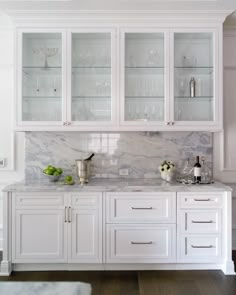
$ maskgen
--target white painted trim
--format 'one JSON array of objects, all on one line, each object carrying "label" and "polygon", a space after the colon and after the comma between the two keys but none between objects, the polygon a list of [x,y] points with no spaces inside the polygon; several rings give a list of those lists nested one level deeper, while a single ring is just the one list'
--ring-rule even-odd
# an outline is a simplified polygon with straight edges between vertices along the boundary
[{"label": "white painted trim", "polygon": [[55,10],[51,11],[47,10],[23,10],[19,11],[13,10],[4,10],[11,18],[14,22],[16,26],[20,26],[28,24],[33,24],[52,23],[57,21],[62,24],[64,22],[70,23],[82,21],[103,21],[113,21],[113,23],[119,21],[138,21],[142,22],[145,21],[149,22],[151,21],[168,23],[172,21],[178,22],[201,23],[204,21],[208,23],[218,22],[223,23],[227,15],[231,14],[233,10],[169,10],[116,10],[118,11],[110,10],[80,10],[82,11],[74,10]]},{"label": "white painted trim", "polygon": [[[170,263],[146,264],[136,264],[138,263],[130,264],[126,263],[120,264],[78,264],[45,264],[39,263],[41,264],[13,264],[13,271],[41,271],[46,270],[50,271],[61,270],[75,270],[79,271],[96,270],[138,270],[205,270],[222,270],[225,275],[235,275],[235,272],[229,271],[226,267],[226,263],[218,263],[220,264],[210,263],[205,264],[203,263]],[[2,275],[0,272],[0,276]]]}]

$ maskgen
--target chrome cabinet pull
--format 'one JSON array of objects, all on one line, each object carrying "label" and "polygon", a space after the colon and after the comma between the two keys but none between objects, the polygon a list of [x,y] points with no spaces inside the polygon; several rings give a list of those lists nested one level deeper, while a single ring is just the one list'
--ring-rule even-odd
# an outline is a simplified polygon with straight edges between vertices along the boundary
[{"label": "chrome cabinet pull", "polygon": [[154,243],[152,241],[146,242],[137,242],[131,241],[131,244],[144,245],[149,245]]},{"label": "chrome cabinet pull", "polygon": [[192,223],[198,223],[202,224],[207,223],[205,224],[213,223],[213,221],[212,220],[206,221],[196,221],[192,220]]},{"label": "chrome cabinet pull", "polygon": [[213,245],[205,246],[197,246],[191,245],[192,248],[214,248],[214,246]]},{"label": "chrome cabinet pull", "polygon": [[69,205],[68,210],[68,223],[71,223],[72,221],[72,215],[71,212],[72,214],[71,208]]},{"label": "chrome cabinet pull", "polygon": [[209,199],[194,199],[194,201],[211,201],[211,199],[207,198]]},{"label": "chrome cabinet pull", "polygon": [[154,208],[152,207],[131,207],[133,211],[134,210],[151,210]]},{"label": "chrome cabinet pull", "polygon": [[65,207],[64,210],[64,220],[66,224],[67,221],[67,207]]}]

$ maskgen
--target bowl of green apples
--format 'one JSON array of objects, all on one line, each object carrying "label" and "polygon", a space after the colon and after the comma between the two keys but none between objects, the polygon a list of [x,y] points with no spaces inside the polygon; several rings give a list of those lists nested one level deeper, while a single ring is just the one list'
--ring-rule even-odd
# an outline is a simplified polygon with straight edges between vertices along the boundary
[{"label": "bowl of green apples", "polygon": [[43,169],[43,173],[46,178],[47,176],[47,178],[50,182],[54,182],[58,181],[61,176],[63,172],[64,171],[60,168],[57,168],[51,165],[49,165]]}]

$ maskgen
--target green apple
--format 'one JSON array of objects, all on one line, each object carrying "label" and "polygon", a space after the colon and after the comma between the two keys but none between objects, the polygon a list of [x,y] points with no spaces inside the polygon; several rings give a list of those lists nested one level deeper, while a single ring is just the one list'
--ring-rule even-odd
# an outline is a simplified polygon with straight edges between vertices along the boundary
[{"label": "green apple", "polygon": [[62,172],[64,171],[60,168],[57,168],[56,171],[60,174],[64,173]]},{"label": "green apple", "polygon": [[64,179],[66,183],[67,182],[73,181],[73,177],[69,175],[67,175],[67,177],[66,175]]}]

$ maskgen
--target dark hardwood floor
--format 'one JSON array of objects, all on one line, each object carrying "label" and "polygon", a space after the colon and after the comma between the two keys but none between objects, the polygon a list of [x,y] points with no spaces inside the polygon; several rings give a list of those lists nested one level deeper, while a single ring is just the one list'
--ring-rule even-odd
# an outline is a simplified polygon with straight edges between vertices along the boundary
[{"label": "dark hardwood floor", "polygon": [[120,271],[94,272],[61,271],[57,272],[15,272],[9,277],[0,277],[0,281],[80,281],[89,283],[92,285],[93,295],[236,295],[236,276],[226,276],[220,271],[127,271]]},{"label": "dark hardwood floor", "polygon": [[[0,277],[0,281],[78,281],[90,283],[92,285],[93,295],[236,295],[236,276],[226,276],[220,271],[209,271],[204,271],[103,271],[94,271],[80,272],[76,271],[28,272],[13,272],[10,277]],[[232,256],[236,259],[236,250]]]}]

